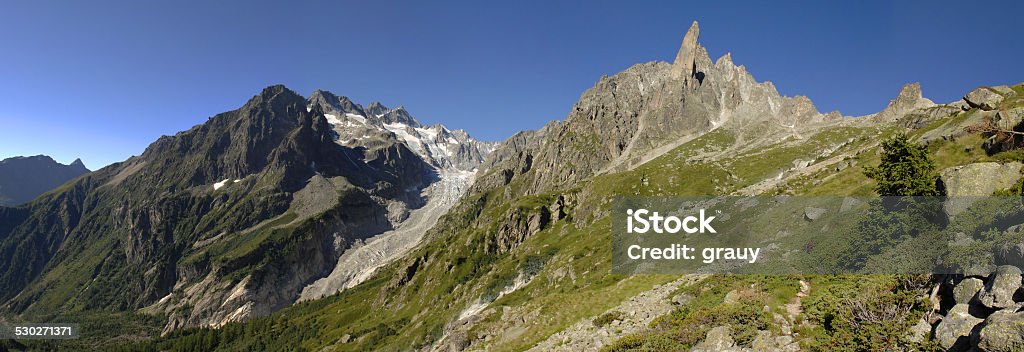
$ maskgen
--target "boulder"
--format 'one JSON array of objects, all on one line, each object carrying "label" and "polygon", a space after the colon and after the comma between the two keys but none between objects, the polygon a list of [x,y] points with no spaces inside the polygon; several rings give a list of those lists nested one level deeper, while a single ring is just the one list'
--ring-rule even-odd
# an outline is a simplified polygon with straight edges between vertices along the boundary
[{"label": "boulder", "polygon": [[970,128],[988,121],[995,121],[997,111],[989,111],[975,110],[977,111],[964,112],[962,117],[944,124],[925,133],[919,138],[919,142],[926,144],[939,140],[954,140],[969,134]]},{"label": "boulder", "polygon": [[793,352],[800,351],[799,343],[794,341],[791,336],[775,336],[769,331],[759,331],[752,344],[751,350],[758,352],[791,351]]},{"label": "boulder", "polygon": [[993,121],[996,128],[1003,130],[1015,130],[1024,120],[1024,107],[1016,107],[1011,109],[1001,110],[997,112]]},{"label": "boulder", "polygon": [[981,304],[986,307],[999,309],[1004,308],[1015,307],[1018,305],[1014,301],[1014,297],[1021,286],[1022,276],[1022,272],[1019,268],[1009,265],[998,266],[994,273],[989,277],[988,282],[985,287],[980,293],[978,298]]},{"label": "boulder", "polygon": [[978,348],[983,351],[1019,351],[1024,350],[1024,312],[1015,312],[1012,310],[1000,310],[990,315],[984,322],[981,329],[978,334],[975,342]]},{"label": "boulder", "polygon": [[817,220],[827,213],[826,209],[813,207],[806,207],[805,209],[804,216],[805,220],[812,221]]},{"label": "boulder", "polygon": [[935,330],[935,339],[939,342],[940,346],[948,350],[963,349],[970,344],[970,335],[974,328],[984,320],[973,316],[969,314],[969,306],[966,304],[956,304],[947,314],[943,320],[938,325]]},{"label": "boulder", "polygon": [[922,342],[926,340],[931,333],[931,326],[928,322],[921,318],[918,323],[911,327],[908,333],[908,340],[915,342]]},{"label": "boulder", "polygon": [[1005,98],[1002,95],[986,87],[980,87],[966,94],[964,99],[970,106],[982,109],[987,111],[996,109],[997,105]]},{"label": "boulder", "polygon": [[1019,162],[1013,162],[1002,164],[994,162],[983,162],[948,168],[941,172],[941,179],[949,197],[944,206],[946,213],[951,217],[961,213],[977,200],[975,197],[991,196],[996,190],[1006,189],[1013,186],[1021,176],[1020,172],[1023,164]]},{"label": "boulder", "polygon": [[977,278],[965,278],[953,288],[953,296],[956,304],[967,304],[973,301],[977,295],[984,287],[984,282]]},{"label": "boulder", "polygon": [[861,205],[863,203],[859,199],[851,197],[845,197],[840,208],[839,212],[842,213],[852,210]]},{"label": "boulder", "polygon": [[691,349],[691,352],[724,352],[741,351],[741,349],[736,346],[735,342],[731,336],[732,331],[730,325],[725,325],[713,328],[709,330],[704,341],[700,342]]},{"label": "boulder", "polygon": [[680,306],[689,304],[694,298],[692,295],[686,294],[681,294],[672,298],[671,302],[675,305],[679,305]]},{"label": "boulder", "polygon": [[919,83],[916,82],[904,85],[896,98],[890,101],[889,105],[882,111],[875,115],[875,119],[883,121],[894,121],[902,117],[912,111],[929,107],[935,105],[931,100],[923,97]]},{"label": "boulder", "polygon": [[725,296],[723,300],[723,304],[735,304],[739,302],[741,294],[739,290],[734,289],[734,290],[729,291]]},{"label": "boulder", "polygon": [[988,87],[992,90],[996,92],[1005,96],[1011,96],[1016,94],[1016,92],[1012,90],[1013,89],[1006,85],[998,85],[1000,86],[996,86]]}]

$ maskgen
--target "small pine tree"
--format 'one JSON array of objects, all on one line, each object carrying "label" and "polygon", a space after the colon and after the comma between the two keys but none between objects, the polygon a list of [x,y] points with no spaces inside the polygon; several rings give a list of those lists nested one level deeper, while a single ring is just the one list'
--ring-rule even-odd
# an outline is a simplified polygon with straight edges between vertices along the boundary
[{"label": "small pine tree", "polygon": [[911,142],[906,134],[900,133],[882,143],[883,151],[880,164],[876,167],[867,167],[864,174],[876,181],[875,191],[882,196],[941,196],[942,192],[937,185],[938,178],[934,163],[930,160],[926,147]]}]

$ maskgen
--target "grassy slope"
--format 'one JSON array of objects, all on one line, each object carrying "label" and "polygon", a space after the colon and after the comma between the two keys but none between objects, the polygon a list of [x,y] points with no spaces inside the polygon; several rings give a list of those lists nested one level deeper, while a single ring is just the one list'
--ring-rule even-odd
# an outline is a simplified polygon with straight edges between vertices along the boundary
[{"label": "grassy slope", "polygon": [[[556,194],[516,198],[511,202],[500,201],[501,189],[471,197],[446,215],[441,227],[432,230],[426,243],[403,260],[386,267],[373,279],[343,293],[314,302],[296,305],[271,316],[243,324],[232,324],[218,332],[184,331],[157,343],[163,347],[173,347],[205,333],[226,336],[234,329],[244,330],[256,326],[271,326],[280,345],[316,350],[326,345],[333,345],[340,350],[395,349],[428,345],[442,336],[445,327],[466,308],[483,299],[488,300],[526,269],[526,263],[542,258],[545,264],[527,285],[489,304],[494,310],[485,310],[470,333],[501,331],[509,335],[487,342],[493,350],[522,350],[581,319],[597,315],[631,296],[673,279],[669,276],[623,276],[610,274],[609,210],[611,197],[622,195],[703,195],[728,193],[792,167],[795,159],[816,159],[821,149],[838,145],[853,137],[871,135],[875,130],[844,127],[809,136],[806,140],[751,152],[714,162],[686,162],[699,153],[722,149],[733,140],[726,132],[716,132],[690,142],[636,169],[620,173],[600,176],[567,192],[576,194],[582,207],[589,207],[582,214],[596,218],[562,220],[531,236],[508,253],[489,253],[498,225],[514,207],[533,209],[549,204]],[[529,315],[531,321],[504,332],[504,321]],[[401,285],[395,285],[418,258],[421,262],[411,280]],[[253,339],[227,342],[219,347],[230,349],[241,348]],[[843,151],[871,142],[865,138],[856,138]],[[518,186],[515,181],[507,187],[513,195]],[[478,219],[472,215],[477,211],[482,211]]]},{"label": "grassy slope", "polygon": [[[215,330],[200,329],[179,331],[167,338],[130,347],[175,349],[193,347],[234,350],[258,348],[318,350],[329,345],[341,350],[402,350],[414,346],[425,346],[441,338],[446,328],[464,309],[479,301],[488,301],[522,272],[537,272],[527,285],[490,303],[470,332],[493,332],[503,328],[506,320],[529,316],[530,322],[504,331],[505,336],[485,343],[493,350],[522,350],[581,319],[595,316],[631,296],[672,279],[665,276],[622,276],[609,274],[608,211],[611,197],[618,195],[706,195],[732,192],[792,167],[794,160],[816,159],[820,150],[853,139],[839,151],[850,152],[879,141],[888,131],[847,127],[824,131],[797,143],[781,142],[775,146],[710,162],[687,161],[696,155],[725,148],[735,140],[722,130],[707,134],[633,170],[597,177],[566,192],[578,196],[581,218],[562,220],[531,236],[509,252],[494,252],[497,227],[516,208],[533,211],[551,202],[558,194],[503,199],[501,194],[518,194],[518,181],[489,193],[472,196],[453,209],[428,236],[425,243],[404,259],[386,267],[373,278],[355,288],[330,297],[289,307],[275,314]],[[877,164],[877,155],[873,149],[850,158],[858,163],[839,171],[829,169],[790,181],[780,187],[796,194],[869,195],[871,184],[859,166]],[[973,146],[980,142],[969,138],[933,146],[933,156],[940,168],[976,161],[1020,158],[1016,155],[988,156]],[[790,293],[796,278],[791,277],[759,294],[782,297]],[[775,310],[781,298],[771,305]],[[545,264],[535,269],[537,261]]]}]

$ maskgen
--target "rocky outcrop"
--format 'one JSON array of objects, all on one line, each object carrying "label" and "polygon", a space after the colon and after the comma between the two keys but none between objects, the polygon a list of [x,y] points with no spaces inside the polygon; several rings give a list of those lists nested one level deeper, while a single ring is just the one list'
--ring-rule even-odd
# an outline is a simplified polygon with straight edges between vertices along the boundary
[{"label": "rocky outcrop", "polygon": [[875,115],[875,119],[884,122],[892,122],[915,110],[927,108],[936,105],[930,100],[923,97],[920,84],[917,82],[904,85],[896,98],[892,100],[884,110]]},{"label": "rocky outcrop", "polygon": [[1015,300],[1020,300],[1017,293],[1021,286],[1022,280],[1022,270],[1014,266],[1007,265],[999,266],[978,296],[978,301],[984,306],[988,308],[1000,309],[1021,306]]},{"label": "rocky outcrop", "polygon": [[672,65],[671,72],[673,77],[677,79],[691,77],[696,74],[696,59],[699,35],[700,33],[698,22],[694,21],[684,36],[681,46]]},{"label": "rocky outcrop", "polygon": [[540,131],[515,136],[496,150],[491,161],[485,162],[486,174],[474,190],[486,190],[485,185],[503,185],[519,178],[524,185],[522,193],[535,194],[560,189],[597,174],[626,170],[646,162],[710,130],[722,129],[742,140],[736,145],[737,151],[751,150],[789,139],[799,139],[820,129],[847,122],[837,113],[821,114],[807,97],[783,97],[771,82],[759,82],[742,66],[737,66],[728,53],[714,62],[698,41],[699,28],[695,23],[687,33],[674,63],[654,62],[635,65],[616,75],[604,77],[593,87],[584,92],[563,123],[551,123]]},{"label": "rocky outcrop", "polygon": [[1002,130],[1013,131],[1018,130],[1024,120],[1024,107],[1016,107],[1008,109],[1000,110],[996,113],[993,123],[995,127]]},{"label": "rocky outcrop", "polygon": [[988,111],[996,109],[998,105],[1004,98],[1004,96],[986,87],[979,87],[965,95],[963,99],[971,107],[977,108]]},{"label": "rocky outcrop", "polygon": [[984,287],[984,283],[981,279],[975,278],[965,278],[953,288],[953,299],[956,304],[967,304],[975,302],[978,294]]},{"label": "rocky outcrop", "polygon": [[966,304],[957,304],[949,311],[935,329],[935,338],[943,348],[950,349],[965,349],[970,343],[970,336],[975,327],[984,320],[973,316],[969,313],[970,306]]},{"label": "rocky outcrop", "polygon": [[1002,352],[1021,351],[1024,347],[1024,312],[1017,312],[1013,309],[1007,309],[998,311],[990,315],[981,326],[981,328],[976,337],[974,342],[978,349],[982,351]]},{"label": "rocky outcrop", "polygon": [[1021,171],[1023,164],[1019,162],[1013,162],[1002,164],[994,162],[983,162],[948,168],[942,171],[940,177],[947,194],[950,198],[943,204],[947,215],[954,216],[963,212],[980,197],[992,195],[995,191],[1010,188],[1021,178]]},{"label": "rocky outcrop", "polygon": [[691,352],[739,352],[743,349],[738,348],[732,337],[732,331],[731,326],[727,325],[712,328],[708,331],[704,340],[691,348]]},{"label": "rocky outcrop", "polygon": [[[1024,304],[1024,290],[1022,290],[1022,271],[1016,266],[1002,265],[986,276],[963,277],[942,283],[935,291],[947,296],[935,302],[934,312],[946,311],[944,315],[938,315],[927,321],[934,322],[934,339],[946,350],[963,351],[977,349],[983,351],[1019,351],[1024,345],[1024,312],[1017,312]],[[930,328],[930,324],[919,329],[923,331]]]}]

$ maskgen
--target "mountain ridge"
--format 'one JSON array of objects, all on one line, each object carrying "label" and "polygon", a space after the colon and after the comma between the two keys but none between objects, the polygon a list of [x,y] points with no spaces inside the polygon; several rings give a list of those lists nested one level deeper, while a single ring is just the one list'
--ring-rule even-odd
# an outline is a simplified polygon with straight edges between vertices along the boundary
[{"label": "mountain ridge", "polygon": [[61,164],[50,157],[45,155],[37,155],[33,156],[15,156],[0,160],[0,206],[13,206],[23,204],[48,191],[72,179],[90,171],[85,166],[81,159],[77,158],[67,165]]}]

